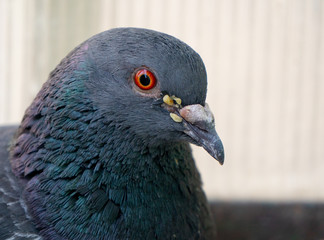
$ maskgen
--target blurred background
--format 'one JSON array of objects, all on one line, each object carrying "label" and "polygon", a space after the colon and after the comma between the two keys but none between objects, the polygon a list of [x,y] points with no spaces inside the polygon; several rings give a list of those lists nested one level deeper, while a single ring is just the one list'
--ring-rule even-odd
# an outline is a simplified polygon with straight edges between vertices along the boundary
[{"label": "blurred background", "polygon": [[63,57],[77,45],[95,34],[114,27],[131,26],[154,29],[176,36],[190,45],[200,54],[204,61],[208,72],[208,96],[207,101],[215,115],[216,128],[224,143],[226,156],[225,163],[222,167],[202,149],[194,147],[194,151],[208,197],[212,200],[225,201],[300,202],[324,202],[324,0],[318,0],[92,0],[0,0],[0,125],[19,123],[26,108],[31,102],[48,76]]}]

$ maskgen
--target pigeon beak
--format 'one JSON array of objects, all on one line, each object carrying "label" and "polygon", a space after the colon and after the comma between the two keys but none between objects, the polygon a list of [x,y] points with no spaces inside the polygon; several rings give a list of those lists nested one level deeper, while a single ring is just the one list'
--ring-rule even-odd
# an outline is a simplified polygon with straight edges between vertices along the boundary
[{"label": "pigeon beak", "polygon": [[222,165],[224,162],[224,150],[223,145],[215,129],[214,117],[207,103],[206,103],[204,108],[202,105],[196,104],[192,105],[188,105],[180,109],[179,112],[180,116],[184,119],[183,123],[186,129],[184,133],[191,137],[197,145],[201,146],[213,157]]}]

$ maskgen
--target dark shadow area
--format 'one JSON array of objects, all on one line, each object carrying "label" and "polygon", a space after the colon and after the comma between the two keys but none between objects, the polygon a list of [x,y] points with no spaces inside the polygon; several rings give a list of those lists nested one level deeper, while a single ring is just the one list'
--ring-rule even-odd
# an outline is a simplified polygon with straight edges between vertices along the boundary
[{"label": "dark shadow area", "polygon": [[324,239],[324,203],[249,203],[233,202],[229,203],[217,202],[212,202],[211,208],[217,223],[218,235],[220,240],[244,239],[255,240],[282,240],[317,240]]}]

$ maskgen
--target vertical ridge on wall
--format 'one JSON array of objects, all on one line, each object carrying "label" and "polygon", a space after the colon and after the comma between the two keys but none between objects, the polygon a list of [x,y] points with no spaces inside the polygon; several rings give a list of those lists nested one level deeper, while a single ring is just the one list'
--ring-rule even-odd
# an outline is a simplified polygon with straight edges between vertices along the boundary
[{"label": "vertical ridge on wall", "polygon": [[[320,30],[319,33],[318,44],[318,48],[316,54],[316,60],[317,64],[316,65],[315,86],[316,90],[314,123],[315,122],[313,129],[315,129],[313,133],[315,137],[314,138],[315,141],[314,148],[311,150],[316,152],[314,161],[316,162],[317,171],[314,175],[318,183],[319,181],[321,184],[319,189],[324,189],[324,182],[321,176],[324,171],[323,163],[324,149],[322,146],[324,133],[324,113],[323,109],[324,103],[324,96],[323,92],[324,86],[324,71],[322,66],[324,66],[324,31]],[[318,18],[318,29],[323,29],[324,27],[324,2],[319,0],[314,3]]]},{"label": "vertical ridge on wall", "polygon": [[26,2],[21,2],[17,0],[12,0],[9,5],[9,12],[8,33],[10,33],[7,43],[5,47],[10,51],[7,68],[8,73],[7,78],[8,82],[7,83],[8,101],[17,104],[15,110],[9,108],[8,112],[9,118],[16,118],[21,115],[16,111],[22,111],[23,95],[23,88],[22,79],[24,79],[24,73],[26,70],[24,63],[24,59],[27,57],[26,54],[24,41],[25,37],[24,24],[26,17],[25,10],[27,5]]},{"label": "vertical ridge on wall", "polygon": [[7,46],[8,36],[7,31],[8,33],[8,23],[9,19],[7,13],[9,7],[8,6],[8,1],[0,1],[0,32],[2,36],[0,39],[0,48],[1,52],[0,57],[0,122],[6,122],[8,114],[8,98],[7,94],[8,84],[8,73],[7,69],[8,63],[8,52],[9,50]]}]

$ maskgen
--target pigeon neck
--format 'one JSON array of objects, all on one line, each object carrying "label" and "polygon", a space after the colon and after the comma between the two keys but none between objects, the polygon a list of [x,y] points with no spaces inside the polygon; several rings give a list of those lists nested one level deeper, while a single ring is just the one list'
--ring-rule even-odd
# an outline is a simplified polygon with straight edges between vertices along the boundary
[{"label": "pigeon neck", "polygon": [[[61,129],[57,124],[53,130],[41,125],[39,131],[21,127],[21,132],[14,151],[13,165],[17,174],[27,179],[26,196],[26,202],[40,232],[45,238],[92,239],[91,232],[97,232],[99,237],[109,236],[113,239],[141,239],[145,236],[162,239],[185,235],[189,240],[193,236],[198,236],[201,231],[201,222],[208,214],[205,197],[201,189],[200,178],[192,158],[190,148],[187,143],[175,143],[152,147],[146,146],[138,139],[115,124],[105,122],[98,116],[92,116],[92,121],[98,118],[96,124],[90,124],[85,125],[83,121],[74,121],[69,124],[63,124]],[[34,151],[22,150],[25,146],[34,146]],[[186,228],[185,232],[179,232],[179,226]],[[79,114],[75,113],[70,118],[77,118]],[[42,138],[44,133],[48,133],[46,138]]]}]

